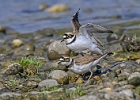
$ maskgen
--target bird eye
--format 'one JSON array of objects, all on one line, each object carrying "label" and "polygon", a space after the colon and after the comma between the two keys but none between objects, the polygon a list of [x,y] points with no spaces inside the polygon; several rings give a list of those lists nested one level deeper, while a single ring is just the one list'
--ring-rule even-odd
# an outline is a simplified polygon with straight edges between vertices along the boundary
[{"label": "bird eye", "polygon": [[68,33],[67,38],[70,38],[72,36],[69,34]]}]

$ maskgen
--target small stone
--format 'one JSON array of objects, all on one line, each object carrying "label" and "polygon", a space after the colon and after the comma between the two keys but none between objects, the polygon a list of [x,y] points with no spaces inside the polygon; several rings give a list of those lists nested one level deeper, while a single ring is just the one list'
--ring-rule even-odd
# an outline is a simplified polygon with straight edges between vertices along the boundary
[{"label": "small stone", "polygon": [[68,73],[69,81],[69,83],[74,83],[78,80],[80,76],[70,71],[66,72]]},{"label": "small stone", "polygon": [[112,88],[105,88],[105,92],[112,92],[113,91]]},{"label": "small stone", "polygon": [[35,45],[31,43],[27,43],[29,44],[26,44],[20,47],[15,49],[14,52],[15,55],[25,55],[26,53],[26,56],[29,52],[29,54],[33,54],[32,50],[33,52],[35,49]]},{"label": "small stone", "polygon": [[129,84],[136,86],[140,85],[140,73],[139,72],[135,72],[131,74],[128,79]]},{"label": "small stone", "polygon": [[42,94],[42,92],[32,91],[28,94],[31,95],[37,95]]},{"label": "small stone", "polygon": [[98,81],[102,79],[98,76],[94,76],[94,78],[92,78],[96,81]]},{"label": "small stone", "polygon": [[119,75],[121,73],[121,69],[117,69],[119,70],[116,70],[117,75]]},{"label": "small stone", "polygon": [[63,4],[58,4],[56,5],[55,5],[47,9],[48,12],[59,12],[71,10],[69,9],[71,8]]},{"label": "small stone", "polygon": [[101,74],[100,78],[101,77],[102,78],[106,77],[106,74]]},{"label": "small stone", "polygon": [[23,67],[18,63],[12,63],[14,64],[10,64],[4,71],[3,74],[8,75],[15,75],[19,73],[23,73]]},{"label": "small stone", "polygon": [[[31,91],[29,94],[29,100],[40,100],[40,98],[43,94],[44,96],[44,93],[35,91]],[[26,99],[25,98],[25,100],[26,100]],[[28,100],[28,99],[27,98],[27,100]]]},{"label": "small stone", "polygon": [[2,93],[0,96],[0,100],[21,100],[21,94],[20,93],[12,92],[4,92],[6,93]]},{"label": "small stone", "polygon": [[140,67],[138,68],[136,68],[136,72],[140,72]]},{"label": "small stone", "polygon": [[60,70],[55,70],[50,72],[50,77],[53,79],[58,80],[56,81],[60,84],[68,84],[69,80],[68,78],[68,74],[64,71]]},{"label": "small stone", "polygon": [[139,59],[135,61],[138,62],[136,63],[140,64],[140,59]]},{"label": "small stone", "polygon": [[58,64],[57,64],[53,62],[46,62],[44,65],[39,68],[39,72],[43,72],[50,71],[57,68]]},{"label": "small stone", "polygon": [[97,100],[97,97],[92,95],[87,95],[80,97],[76,99],[73,100]]},{"label": "small stone", "polygon": [[116,71],[112,70],[114,71],[112,71],[106,75],[111,79],[115,79],[114,78],[119,76],[117,75]]},{"label": "small stone", "polygon": [[124,89],[133,89],[136,88],[132,85],[125,85],[121,88]]},{"label": "small stone", "polygon": [[12,42],[12,47],[19,47],[23,44],[22,40],[18,39],[14,39]]},{"label": "small stone", "polygon": [[29,81],[27,84],[28,87],[37,87],[38,83],[34,81]]},{"label": "small stone", "polygon": [[118,77],[118,81],[122,81],[127,80],[127,76],[123,74],[120,74]]},{"label": "small stone", "polygon": [[64,96],[66,95],[62,89],[58,89],[57,91],[52,91],[52,92],[45,95],[44,97],[45,99],[43,100],[62,100],[62,97],[66,97]]},{"label": "small stone", "polygon": [[37,96],[30,96],[30,99],[28,100],[39,100],[39,97]]},{"label": "small stone", "polygon": [[134,96],[135,97],[133,92],[129,89],[125,90],[123,90],[119,92],[122,96],[124,94],[127,99],[128,100],[134,100]]},{"label": "small stone", "polygon": [[80,76],[76,82],[78,84],[84,83],[83,82],[83,80]]},{"label": "small stone", "polygon": [[24,46],[25,50],[34,51],[35,51],[35,45],[33,43],[29,43]]},{"label": "small stone", "polygon": [[11,50],[11,48],[7,45],[0,45],[0,52],[2,56],[2,52],[7,52]]},{"label": "small stone", "polygon": [[10,92],[10,90],[5,87],[1,86],[0,87],[0,94],[2,94],[4,92]]},{"label": "small stone", "polygon": [[123,86],[128,84],[128,81],[123,81],[119,82],[120,85]]},{"label": "small stone", "polygon": [[56,80],[52,79],[48,79],[41,81],[38,85],[39,89],[40,88],[48,86],[52,87],[53,86],[57,86],[58,84],[58,82]]}]

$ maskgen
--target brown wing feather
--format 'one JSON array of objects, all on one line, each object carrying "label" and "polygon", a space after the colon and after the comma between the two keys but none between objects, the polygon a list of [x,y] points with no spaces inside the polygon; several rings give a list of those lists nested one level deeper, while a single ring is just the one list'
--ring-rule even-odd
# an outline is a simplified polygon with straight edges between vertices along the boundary
[{"label": "brown wing feather", "polygon": [[109,29],[108,29],[96,24],[89,23],[87,28],[90,28],[86,30],[89,30],[93,32],[91,33],[113,33],[113,31]]},{"label": "brown wing feather", "polygon": [[96,40],[97,44],[98,45],[102,47],[103,47],[103,45],[101,41],[96,37],[96,35],[89,30],[87,30],[87,32],[90,38],[94,38]]},{"label": "brown wing feather", "polygon": [[96,60],[102,56],[100,55],[96,55],[98,56],[87,56],[75,58],[74,61],[76,65],[81,65],[86,64],[95,60]]},{"label": "brown wing feather", "polygon": [[98,45],[103,47],[103,45],[99,39],[98,40],[95,34],[96,33],[113,33],[113,31],[111,30],[98,25],[90,23],[86,24],[85,26],[87,30],[87,32],[90,38],[94,38],[96,40],[97,44]]},{"label": "brown wing feather", "polygon": [[73,28],[73,33],[76,33],[74,34],[79,35],[78,32],[79,34],[79,29],[81,25],[79,22],[78,17],[79,12],[80,8],[72,17],[71,19],[71,23]]}]

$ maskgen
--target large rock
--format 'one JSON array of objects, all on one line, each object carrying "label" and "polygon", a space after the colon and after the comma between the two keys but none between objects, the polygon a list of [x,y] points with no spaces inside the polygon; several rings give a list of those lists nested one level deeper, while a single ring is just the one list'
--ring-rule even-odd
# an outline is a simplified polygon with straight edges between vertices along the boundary
[{"label": "large rock", "polygon": [[129,84],[136,86],[140,85],[140,73],[139,72],[136,72],[132,73],[128,79]]},{"label": "large rock", "polygon": [[63,55],[69,55],[70,53],[70,51],[66,46],[65,42],[57,41],[55,41],[51,43],[48,48],[48,57],[50,60],[54,60],[58,59]]},{"label": "large rock", "polygon": [[58,81],[59,84],[66,84],[70,81],[68,79],[68,75],[65,71],[59,70],[53,70],[55,71],[51,71],[50,76],[52,78]]}]

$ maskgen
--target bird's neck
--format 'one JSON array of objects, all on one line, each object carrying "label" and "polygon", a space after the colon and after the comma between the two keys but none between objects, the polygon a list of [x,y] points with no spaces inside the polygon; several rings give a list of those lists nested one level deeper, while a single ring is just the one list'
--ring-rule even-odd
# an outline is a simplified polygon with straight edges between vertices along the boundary
[{"label": "bird's neck", "polygon": [[76,35],[73,36],[73,37],[66,40],[66,45],[68,45],[76,41]]},{"label": "bird's neck", "polygon": [[72,66],[73,64],[73,59],[71,58],[68,65],[66,67],[68,68]]}]

